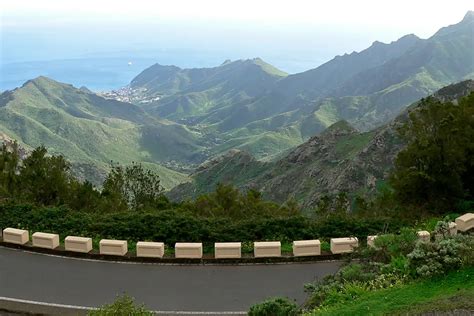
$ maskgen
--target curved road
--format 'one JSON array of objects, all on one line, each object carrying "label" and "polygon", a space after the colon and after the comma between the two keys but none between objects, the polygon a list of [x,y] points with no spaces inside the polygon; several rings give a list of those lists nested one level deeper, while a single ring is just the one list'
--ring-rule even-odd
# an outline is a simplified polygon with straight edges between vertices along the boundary
[{"label": "curved road", "polygon": [[126,293],[153,310],[162,311],[225,312],[246,312],[251,305],[271,296],[285,296],[302,303],[306,297],[302,285],[337,271],[341,263],[335,262],[303,263],[299,264],[249,265],[167,265],[95,261],[51,256],[0,247],[0,297],[4,297],[50,303],[91,307],[96,307],[114,300],[116,295]]}]

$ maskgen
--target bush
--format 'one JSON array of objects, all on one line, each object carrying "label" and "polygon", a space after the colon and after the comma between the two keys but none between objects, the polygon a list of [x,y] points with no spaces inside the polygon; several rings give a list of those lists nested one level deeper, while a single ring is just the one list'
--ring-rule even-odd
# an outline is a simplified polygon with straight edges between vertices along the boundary
[{"label": "bush", "polygon": [[376,264],[371,264],[349,263],[349,264],[341,268],[336,274],[327,276],[322,280],[313,284],[306,284],[305,287],[306,291],[311,293],[310,298],[306,303],[306,307],[319,307],[351,299],[360,294],[361,291],[367,290],[365,283],[372,280],[375,280],[380,270],[380,266]]},{"label": "bush", "polygon": [[91,311],[87,314],[90,316],[150,316],[155,314],[148,310],[142,305],[136,305],[133,298],[126,295],[117,297],[114,303],[107,305],[103,306],[97,310]]},{"label": "bush", "polygon": [[[127,211],[99,213],[93,212],[72,210],[66,207],[39,207],[31,205],[0,205],[0,228],[11,227],[57,233],[63,238],[68,235],[78,235],[103,238],[124,239],[131,242],[140,240],[161,241],[171,246],[178,241],[203,242],[205,247],[210,246],[215,242],[239,241],[244,242],[243,252],[252,252],[253,241],[266,240],[279,240],[283,242],[289,242],[296,240],[333,237],[331,229],[333,223],[329,220],[320,221],[299,215],[294,215],[290,217],[273,217],[269,216],[253,217],[246,217],[239,220],[219,217],[215,218],[209,218],[197,216],[190,211],[182,208],[168,210],[131,212]],[[385,224],[382,220],[354,220],[347,217],[339,222],[340,228],[337,233],[343,236],[360,236],[383,228]],[[328,249],[328,244],[323,243],[323,249]],[[351,222],[355,222],[354,227],[349,226]]]},{"label": "bush", "polygon": [[415,247],[415,248],[408,256],[408,263],[411,274],[418,277],[428,277],[445,273],[446,272],[457,269],[462,266],[472,264],[474,260],[473,248],[474,242],[472,236],[466,236],[460,235],[447,238],[441,238],[431,242],[418,242]]},{"label": "bush", "polygon": [[260,303],[253,305],[250,309],[248,313],[249,316],[290,316],[298,314],[298,306],[294,303],[286,298],[272,298]]},{"label": "bush", "polygon": [[367,250],[366,256],[370,258],[371,260],[383,263],[390,263],[392,260],[394,258],[407,255],[412,252],[418,239],[415,230],[406,228],[405,228],[400,231],[400,234],[387,234],[381,235],[376,238],[374,242],[374,247],[369,247]]}]

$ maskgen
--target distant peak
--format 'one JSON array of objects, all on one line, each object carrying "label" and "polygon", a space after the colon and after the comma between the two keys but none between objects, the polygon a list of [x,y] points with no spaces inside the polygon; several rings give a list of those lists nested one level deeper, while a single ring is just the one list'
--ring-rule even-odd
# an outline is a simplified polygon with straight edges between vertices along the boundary
[{"label": "distant peak", "polygon": [[396,41],[416,40],[419,40],[420,38],[414,34],[412,33],[410,34],[408,34],[403,36]]},{"label": "distant peak", "polygon": [[258,66],[264,71],[269,74],[277,76],[284,77],[288,75],[287,73],[266,62],[262,59],[258,57],[251,59],[249,59],[245,62],[248,62]]},{"label": "distant peak", "polygon": [[469,21],[474,19],[474,11],[470,10],[465,14],[465,15],[462,21]]},{"label": "distant peak", "polygon": [[78,89],[81,91],[87,93],[92,94],[93,92],[85,86],[82,86]]},{"label": "distant peak", "polygon": [[345,135],[349,134],[356,133],[359,131],[353,127],[350,123],[345,120],[341,120],[331,125],[325,130],[323,132],[321,135],[326,135],[324,136],[333,135]]},{"label": "distant peak", "polygon": [[39,76],[37,77],[29,80],[24,83],[23,86],[24,86],[30,83],[38,85],[41,85],[47,83],[52,83],[56,84],[59,83],[54,80],[45,76]]},{"label": "distant peak", "polygon": [[232,60],[230,59],[226,59],[221,65],[221,66],[232,63]]},{"label": "distant peak", "polygon": [[371,46],[378,46],[385,45],[385,44],[377,40],[375,40],[372,44]]}]

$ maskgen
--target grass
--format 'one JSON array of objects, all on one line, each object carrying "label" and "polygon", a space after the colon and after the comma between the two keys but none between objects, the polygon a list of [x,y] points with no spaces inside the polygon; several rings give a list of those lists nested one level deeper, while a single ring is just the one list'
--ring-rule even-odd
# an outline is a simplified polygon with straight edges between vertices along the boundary
[{"label": "grass", "polygon": [[375,133],[373,132],[364,133],[344,136],[343,138],[336,143],[335,147],[335,151],[338,157],[345,157],[352,158],[369,143],[370,140],[374,137]]},{"label": "grass", "polygon": [[307,315],[417,315],[422,313],[460,310],[465,310],[474,311],[474,267],[470,267],[459,271],[455,271],[443,276],[411,283],[397,287],[371,292],[367,292],[351,302],[346,302],[321,310],[314,311]]},{"label": "grass", "polygon": [[160,165],[160,162],[172,160],[188,162],[191,156],[201,149],[197,142],[196,135],[181,125],[159,121],[149,116],[136,106],[100,98],[80,91],[71,86],[40,77],[26,84],[21,88],[10,93],[0,105],[0,131],[17,140],[21,146],[30,149],[43,144],[51,154],[62,153],[70,162],[93,166],[102,171],[107,172],[110,161],[128,164],[133,161],[142,162],[159,174],[165,187],[169,189],[185,180],[185,175]]}]

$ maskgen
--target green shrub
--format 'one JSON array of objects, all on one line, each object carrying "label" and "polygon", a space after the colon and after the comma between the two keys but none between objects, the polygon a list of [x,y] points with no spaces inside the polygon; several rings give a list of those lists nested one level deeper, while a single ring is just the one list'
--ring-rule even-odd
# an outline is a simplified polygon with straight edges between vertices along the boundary
[{"label": "green shrub", "polygon": [[150,316],[155,314],[148,310],[142,305],[136,305],[133,298],[126,295],[117,297],[114,303],[110,304],[106,304],[97,310],[91,311],[87,314],[90,316]]},{"label": "green shrub", "polygon": [[254,305],[250,307],[248,314],[250,316],[290,316],[298,314],[298,306],[294,303],[286,298],[273,298]]},{"label": "green shrub", "polygon": [[[214,242],[239,241],[244,242],[243,249],[244,253],[253,251],[253,242],[262,240],[280,240],[287,246],[286,250],[291,251],[290,243],[295,240],[336,237],[331,235],[333,224],[330,220],[317,220],[299,215],[293,215],[289,217],[273,217],[269,216],[253,217],[246,217],[239,220],[228,218],[209,218],[197,216],[190,211],[182,208],[154,211],[135,211],[109,212],[103,213],[73,210],[66,207],[41,207],[30,205],[0,205],[0,228],[11,227],[28,229],[32,231],[41,231],[57,233],[63,238],[68,235],[88,236],[92,238],[101,238],[124,239],[132,243],[139,240],[160,241],[170,245],[180,241],[203,242],[205,247],[212,247]],[[381,230],[390,220],[359,219],[355,220],[350,217],[346,217],[337,222],[339,226],[338,236],[362,236],[374,231]],[[322,249],[329,250],[329,244],[323,242]],[[394,220],[394,230],[399,225],[398,220]],[[351,227],[350,222],[356,223]]]},{"label": "green shrub", "polygon": [[432,242],[418,242],[415,247],[415,248],[408,256],[408,263],[410,271],[414,276],[428,277],[441,274],[459,268],[464,264],[468,264],[472,263],[472,256],[473,244],[472,237],[466,237],[461,235],[447,238],[440,238]]},{"label": "green shrub", "polygon": [[375,247],[369,247],[367,250],[368,254],[367,256],[372,260],[383,263],[390,263],[394,257],[405,256],[412,252],[418,239],[415,230],[406,228],[403,228],[400,232],[400,234],[386,234],[378,236],[374,241]]}]

